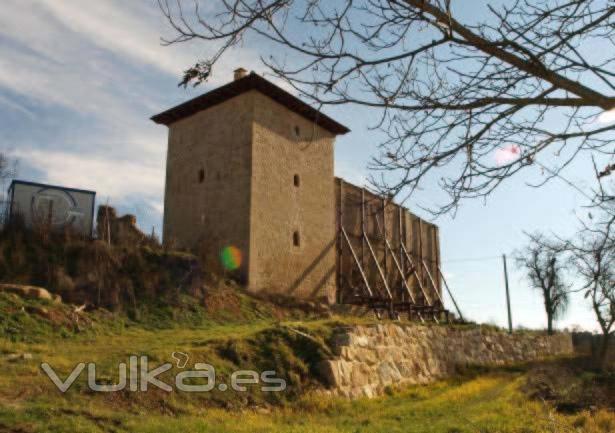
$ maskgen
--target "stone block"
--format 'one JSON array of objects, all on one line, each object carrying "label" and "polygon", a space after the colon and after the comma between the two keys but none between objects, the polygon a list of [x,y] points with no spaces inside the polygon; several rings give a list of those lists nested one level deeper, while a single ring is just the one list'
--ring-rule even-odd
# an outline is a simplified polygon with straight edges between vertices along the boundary
[{"label": "stone block", "polygon": [[317,368],[321,376],[330,387],[339,387],[342,383],[341,375],[339,367],[339,361],[331,360],[325,360],[321,361]]},{"label": "stone block", "polygon": [[378,364],[377,371],[379,378],[379,382],[383,385],[388,385],[399,381],[402,377],[401,373],[398,370],[394,363],[386,361]]},{"label": "stone block", "polygon": [[370,369],[364,364],[358,364],[354,366],[351,372],[350,381],[351,386],[356,387],[362,387],[372,382],[373,376],[374,371]]},{"label": "stone block", "polygon": [[369,339],[368,337],[364,335],[360,335],[352,334],[350,338],[350,342],[349,344],[361,347],[369,347],[370,345]]},{"label": "stone block", "polygon": [[61,297],[58,295],[52,294],[46,289],[41,287],[25,285],[13,284],[0,284],[0,292],[12,293],[24,298],[33,299],[44,300],[51,301],[55,303],[61,303]]}]

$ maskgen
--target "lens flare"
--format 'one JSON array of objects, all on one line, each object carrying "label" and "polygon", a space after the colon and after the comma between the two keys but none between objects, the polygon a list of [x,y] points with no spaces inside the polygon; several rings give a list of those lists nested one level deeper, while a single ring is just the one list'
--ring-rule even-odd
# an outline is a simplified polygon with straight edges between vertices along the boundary
[{"label": "lens flare", "polygon": [[241,251],[236,247],[231,245],[225,247],[221,250],[220,257],[224,269],[229,270],[233,270],[237,269],[241,266],[242,256]]},{"label": "lens flare", "polygon": [[498,166],[506,165],[518,159],[521,155],[521,151],[518,145],[512,144],[496,149],[495,154],[495,161]]}]

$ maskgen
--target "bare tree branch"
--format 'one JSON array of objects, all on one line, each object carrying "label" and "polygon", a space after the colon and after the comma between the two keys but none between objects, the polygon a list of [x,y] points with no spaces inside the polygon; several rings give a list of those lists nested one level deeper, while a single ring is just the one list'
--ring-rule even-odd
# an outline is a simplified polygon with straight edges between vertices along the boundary
[{"label": "bare tree branch", "polygon": [[[203,15],[198,1],[159,0],[160,8],[177,35],[168,44],[200,40],[216,47],[212,55],[187,70],[180,85],[205,82],[223,54],[249,37],[267,42],[276,55],[262,57],[265,66],[315,106],[350,104],[366,106],[377,112],[375,126],[385,134],[370,164],[373,187],[385,195],[410,194],[426,182],[436,181],[449,198],[431,210],[436,214],[454,210],[463,199],[489,196],[505,179],[533,168],[538,157],[552,170],[546,180],[554,178],[573,161],[585,155],[606,159],[601,178],[611,173],[615,124],[596,125],[596,117],[615,108],[615,5],[612,0],[514,0],[497,7],[488,5],[489,17],[471,22],[460,19],[458,11],[469,3],[440,0],[225,0],[207,4],[216,11]],[[292,62],[285,61],[292,54]]]}]

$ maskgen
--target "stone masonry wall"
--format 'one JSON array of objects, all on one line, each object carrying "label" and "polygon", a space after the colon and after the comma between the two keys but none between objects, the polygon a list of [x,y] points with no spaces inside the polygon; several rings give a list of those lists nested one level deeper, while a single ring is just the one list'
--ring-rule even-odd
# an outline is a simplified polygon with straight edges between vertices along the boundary
[{"label": "stone masonry wall", "polygon": [[340,329],[335,336],[334,350],[338,358],[322,362],[321,368],[330,385],[328,393],[353,398],[365,396],[371,397],[382,393],[386,387],[391,385],[427,383],[454,374],[458,367],[472,365],[502,365],[535,360],[546,357],[573,353],[572,338],[567,332],[550,336],[540,333],[527,332],[510,335],[504,332],[486,328],[476,327],[472,328],[414,325],[380,324],[372,326],[359,326]]},{"label": "stone masonry wall", "polygon": [[252,132],[255,91],[251,91],[171,124],[169,130],[163,235],[164,243],[173,248],[184,248],[194,250],[205,260],[207,268],[221,271],[219,256],[222,249],[231,245],[239,249],[242,259],[240,268],[235,272],[241,280],[246,281],[248,277],[250,222],[250,198],[252,155]]},{"label": "stone masonry wall", "polygon": [[166,245],[194,250],[205,260],[207,269],[221,271],[219,253],[225,246],[235,246],[241,253],[241,266],[234,273],[251,291],[335,302],[335,203],[333,177],[333,134],[256,90],[252,90],[173,123],[169,127],[164,223],[164,241]]},{"label": "stone masonry wall", "polygon": [[256,92],[254,99],[254,115],[252,147],[249,290],[292,297],[333,302],[335,298],[335,213],[333,151],[335,138],[331,133],[287,108],[265,95]]}]

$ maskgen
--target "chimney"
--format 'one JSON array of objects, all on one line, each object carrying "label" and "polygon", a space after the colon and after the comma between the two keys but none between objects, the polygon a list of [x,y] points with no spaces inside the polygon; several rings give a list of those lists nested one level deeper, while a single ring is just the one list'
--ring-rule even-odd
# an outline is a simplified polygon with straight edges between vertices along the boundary
[{"label": "chimney", "polygon": [[247,70],[241,67],[235,70],[234,71],[234,81],[236,81],[242,78],[244,78],[247,74]]}]

